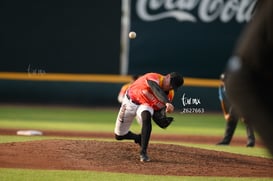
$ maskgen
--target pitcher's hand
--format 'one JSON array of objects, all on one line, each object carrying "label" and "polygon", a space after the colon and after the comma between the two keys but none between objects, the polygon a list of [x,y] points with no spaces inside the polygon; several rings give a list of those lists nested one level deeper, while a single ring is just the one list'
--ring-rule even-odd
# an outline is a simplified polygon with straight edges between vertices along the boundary
[{"label": "pitcher's hand", "polygon": [[170,103],[166,103],[166,112],[168,113],[172,113],[174,110],[174,106]]}]

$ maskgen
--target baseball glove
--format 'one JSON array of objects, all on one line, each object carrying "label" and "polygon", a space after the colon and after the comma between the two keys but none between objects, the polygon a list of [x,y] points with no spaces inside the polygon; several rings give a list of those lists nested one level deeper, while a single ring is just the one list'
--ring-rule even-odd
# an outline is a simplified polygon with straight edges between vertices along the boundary
[{"label": "baseball glove", "polygon": [[161,128],[164,129],[168,127],[173,121],[174,120],[173,117],[167,117],[166,114],[165,109],[167,108],[163,108],[157,111],[154,111],[153,118],[154,122]]}]

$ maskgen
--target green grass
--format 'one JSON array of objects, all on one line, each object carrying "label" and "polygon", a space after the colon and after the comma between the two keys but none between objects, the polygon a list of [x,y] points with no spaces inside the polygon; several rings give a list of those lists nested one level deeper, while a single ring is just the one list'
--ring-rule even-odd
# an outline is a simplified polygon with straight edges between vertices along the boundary
[{"label": "green grass", "polygon": [[74,171],[46,170],[48,171],[40,170],[35,170],[13,169],[0,169],[0,180],[3,181],[61,181],[76,181],[80,180],[83,181],[87,180],[114,181],[128,181],[126,180],[135,181],[176,181],[180,180],[187,181],[207,181],[211,180],[224,181],[236,180],[241,181],[246,181],[250,180],[255,181],[268,181],[273,179],[271,178],[238,178],[216,177],[201,177],[179,176],[160,176],[146,175],[132,174],[114,173],[104,172],[82,171]]},{"label": "green grass", "polygon": [[[37,106],[33,107],[23,106],[0,106],[0,128],[29,129],[48,130],[46,129],[61,130],[92,131],[109,132],[113,132],[116,117],[119,108],[108,109],[52,107],[47,107]],[[162,176],[154,176],[127,174],[84,171],[37,170],[23,169],[10,169],[0,168],[0,180],[6,181],[21,180],[95,180],[139,180],[143,181],[148,180],[166,181],[173,180],[187,180],[192,181],[199,180],[249,180],[249,178],[237,178],[215,177],[184,177]],[[225,128],[225,122],[221,113],[215,114],[186,114],[174,113],[175,121],[170,127],[165,130],[159,128],[155,126],[153,128],[153,134],[162,134],[201,135],[222,136]],[[213,145],[200,144],[178,143],[181,145],[220,151],[225,151],[238,154],[249,155],[261,157],[272,158],[265,148],[250,148],[235,146],[225,147],[221,147]],[[2,136],[0,138],[0,143],[26,141],[48,139],[55,139],[58,137],[30,136]],[[234,136],[246,136],[244,124],[239,123]],[[139,132],[140,127],[135,121],[132,126],[133,131]],[[251,180],[273,180],[270,178],[251,178]],[[85,138],[60,138],[63,139],[87,139]],[[179,144],[177,143],[167,143],[170,144]]]},{"label": "green grass", "polygon": [[[0,127],[4,128],[37,129],[65,130],[90,131],[113,132],[114,125],[118,110],[118,108],[109,109],[65,108],[43,107],[28,107],[0,106]],[[203,135],[209,135],[222,136],[225,128],[225,122],[221,113],[215,114],[185,114],[175,113],[171,115],[175,118],[175,120],[172,125],[166,130],[161,129],[156,126],[153,127],[153,133],[168,134],[180,134]],[[245,136],[245,129],[243,124],[239,123],[235,133],[235,135],[241,136]],[[139,131],[140,127],[135,121],[132,126],[132,130]]]},{"label": "green grass", "polygon": [[41,107],[18,107],[2,106],[0,109],[0,125],[3,129],[3,127],[15,128],[38,129],[65,130],[75,130],[88,131],[93,130],[108,131],[113,130],[113,126],[110,122],[114,122],[116,112],[114,110],[87,109],[73,108],[63,108]]},{"label": "green grass", "polygon": [[3,181],[49,181],[47,180],[56,181],[64,181],[93,180],[110,181],[108,180],[115,181],[124,181],[128,180],[133,181],[149,181],[153,180],[160,181],[175,181],[179,180],[190,181],[198,181],[202,180],[211,181],[228,181],[232,180],[247,181],[251,180],[254,181],[268,181],[273,179],[271,178],[239,178],[217,177],[201,177],[179,176],[159,176],[149,175],[131,174],[115,173],[103,172],[83,171],[61,170],[46,170],[48,171],[40,170],[16,169],[0,169],[0,180]]}]

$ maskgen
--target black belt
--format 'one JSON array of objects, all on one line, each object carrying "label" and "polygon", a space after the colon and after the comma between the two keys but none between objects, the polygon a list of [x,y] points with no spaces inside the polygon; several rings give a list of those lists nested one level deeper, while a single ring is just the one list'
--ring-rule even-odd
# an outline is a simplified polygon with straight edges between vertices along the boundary
[{"label": "black belt", "polygon": [[132,100],[128,94],[127,92],[126,96],[128,99],[129,100],[133,103],[137,105],[140,105],[140,103],[136,101]]}]

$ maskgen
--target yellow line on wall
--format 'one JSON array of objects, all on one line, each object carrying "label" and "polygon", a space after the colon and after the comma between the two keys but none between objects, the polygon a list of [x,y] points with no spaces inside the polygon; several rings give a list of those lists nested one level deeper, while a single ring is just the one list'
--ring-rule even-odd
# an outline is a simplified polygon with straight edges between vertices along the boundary
[{"label": "yellow line on wall", "polygon": [[[78,74],[56,73],[29,73],[9,72],[0,72],[0,79],[5,80],[12,80],[33,81],[49,81],[80,82],[92,82],[113,83],[125,83],[130,81],[131,80],[131,76],[120,75],[94,74]],[[219,85],[219,80],[214,79],[210,79],[192,78],[185,77],[184,80],[184,86],[190,86],[211,87],[218,87]]]},{"label": "yellow line on wall", "polygon": [[93,74],[74,74],[54,73],[28,73],[8,72],[0,72],[0,79],[13,80],[17,80],[38,81],[58,81],[79,82],[107,82],[112,83],[127,82],[130,80],[130,76],[109,75]]},{"label": "yellow line on wall", "polygon": [[187,78],[186,76],[185,81],[185,86],[193,86],[208,87],[219,87],[220,81],[217,79],[209,79],[193,78]]}]

